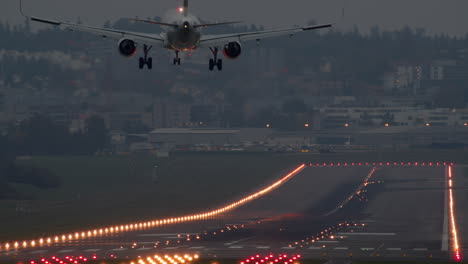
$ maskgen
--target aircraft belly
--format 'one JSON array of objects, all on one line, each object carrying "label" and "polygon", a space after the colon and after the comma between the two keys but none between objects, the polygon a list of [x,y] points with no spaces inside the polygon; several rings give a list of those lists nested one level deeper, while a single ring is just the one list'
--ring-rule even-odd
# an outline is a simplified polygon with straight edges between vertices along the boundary
[{"label": "aircraft belly", "polygon": [[200,33],[196,32],[191,32],[187,33],[181,32],[168,32],[167,35],[168,44],[168,48],[181,51],[190,50],[196,49],[199,43],[200,37]]}]

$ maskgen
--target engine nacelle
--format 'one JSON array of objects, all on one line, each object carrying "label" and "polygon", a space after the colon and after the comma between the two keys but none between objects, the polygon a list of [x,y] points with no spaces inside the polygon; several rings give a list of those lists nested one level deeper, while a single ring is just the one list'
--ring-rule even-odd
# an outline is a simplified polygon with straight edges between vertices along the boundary
[{"label": "engine nacelle", "polygon": [[136,44],[133,40],[127,39],[121,39],[118,44],[118,49],[120,54],[125,57],[131,57],[135,55],[137,51],[137,47]]},{"label": "engine nacelle", "polygon": [[231,42],[227,44],[226,44],[223,50],[223,53],[225,57],[230,59],[234,59],[238,58],[241,54],[242,50],[240,43],[236,42]]}]

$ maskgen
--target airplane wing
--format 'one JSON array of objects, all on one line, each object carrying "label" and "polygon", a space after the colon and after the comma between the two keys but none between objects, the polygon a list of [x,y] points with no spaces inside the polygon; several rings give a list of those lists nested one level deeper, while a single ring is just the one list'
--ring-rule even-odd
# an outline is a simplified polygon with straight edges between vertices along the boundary
[{"label": "airplane wing", "polygon": [[200,46],[209,47],[227,44],[227,43],[236,41],[241,42],[252,40],[259,40],[267,38],[277,37],[282,36],[293,35],[304,31],[315,30],[319,29],[332,27],[332,24],[324,24],[322,25],[318,25],[303,27],[296,27],[283,29],[262,31],[250,32],[239,33],[219,35],[208,35],[202,36],[200,42]]},{"label": "airplane wing", "polygon": [[107,38],[117,39],[118,40],[124,38],[130,39],[138,43],[145,44],[158,45],[163,45],[164,39],[161,35],[127,31],[111,29],[96,27],[79,24],[71,23],[60,21],[29,16],[24,14],[22,7],[22,0],[19,1],[20,7],[20,11],[23,16],[33,21],[56,26],[62,26],[66,29],[72,31],[80,31],[95,34],[102,37]]},{"label": "airplane wing", "polygon": [[52,25],[57,26],[62,26],[67,29],[71,31],[79,31],[91,33],[106,38],[120,39],[124,38],[131,39],[138,43],[150,44],[155,45],[163,45],[164,39],[161,35],[157,34],[153,34],[134,32],[119,30],[102,28],[84,25],[58,21],[54,20],[45,19],[36,17],[27,17],[33,21]]}]

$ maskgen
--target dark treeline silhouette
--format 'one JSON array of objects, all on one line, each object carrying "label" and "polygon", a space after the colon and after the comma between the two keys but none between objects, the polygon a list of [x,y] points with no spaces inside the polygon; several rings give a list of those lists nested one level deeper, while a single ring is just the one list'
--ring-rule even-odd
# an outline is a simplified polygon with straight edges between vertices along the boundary
[{"label": "dark treeline silhouette", "polygon": [[48,117],[40,115],[36,115],[17,124],[11,124],[6,135],[0,136],[0,199],[16,198],[27,199],[31,199],[18,192],[10,183],[17,183],[28,184],[41,189],[58,188],[61,184],[60,178],[52,172],[43,168],[18,164],[15,157],[22,156],[70,155],[89,155],[109,148],[109,134],[103,119],[97,116],[93,116],[87,119],[85,130],[77,133],[69,133],[68,128],[63,125],[55,123]]},{"label": "dark treeline silhouette", "polygon": [[10,146],[10,153],[14,153],[17,156],[66,155],[85,155],[92,154],[104,150],[109,147],[109,134],[103,119],[97,116],[93,116],[87,119],[85,130],[80,132],[72,133],[68,130],[68,126],[64,124],[56,123],[46,116],[40,115],[36,115],[23,121],[17,125],[12,125],[9,130],[6,140]]}]

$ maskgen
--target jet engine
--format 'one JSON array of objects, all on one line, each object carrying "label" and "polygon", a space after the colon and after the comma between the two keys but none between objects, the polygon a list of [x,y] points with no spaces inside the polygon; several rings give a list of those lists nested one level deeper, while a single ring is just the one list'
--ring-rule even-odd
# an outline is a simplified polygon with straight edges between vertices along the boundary
[{"label": "jet engine", "polygon": [[136,44],[133,40],[127,39],[121,39],[119,42],[118,46],[119,52],[122,56],[127,57],[131,57],[136,54],[137,48]]},{"label": "jet engine", "polygon": [[225,57],[230,59],[234,59],[238,58],[241,54],[242,48],[241,50],[241,45],[237,42],[231,42],[227,44],[226,44],[223,50],[223,53]]}]

